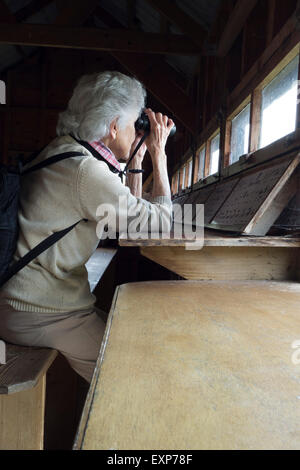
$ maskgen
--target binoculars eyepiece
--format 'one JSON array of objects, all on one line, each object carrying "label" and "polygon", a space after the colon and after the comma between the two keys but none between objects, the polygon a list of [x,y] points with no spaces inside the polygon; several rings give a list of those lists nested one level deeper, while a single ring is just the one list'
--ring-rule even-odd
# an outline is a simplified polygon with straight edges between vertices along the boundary
[{"label": "binoculars eyepiece", "polygon": [[[139,117],[135,123],[135,128],[137,131],[141,131],[150,132],[150,122],[148,117],[146,113],[144,112],[142,112],[140,117]],[[174,125],[170,132],[170,136],[174,135],[176,131],[176,126]]]}]

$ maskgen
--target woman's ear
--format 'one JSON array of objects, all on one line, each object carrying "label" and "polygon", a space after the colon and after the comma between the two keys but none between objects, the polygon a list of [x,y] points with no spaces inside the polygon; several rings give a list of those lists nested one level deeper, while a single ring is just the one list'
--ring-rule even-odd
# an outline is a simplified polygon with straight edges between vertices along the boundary
[{"label": "woman's ear", "polygon": [[116,118],[111,122],[110,127],[110,134],[114,141],[116,138],[118,133],[118,129],[117,122],[118,118]]}]

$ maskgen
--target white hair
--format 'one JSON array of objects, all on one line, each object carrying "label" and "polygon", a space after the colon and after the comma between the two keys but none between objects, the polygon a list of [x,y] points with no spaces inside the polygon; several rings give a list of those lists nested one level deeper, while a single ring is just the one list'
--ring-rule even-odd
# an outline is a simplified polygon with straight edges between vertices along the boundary
[{"label": "white hair", "polygon": [[99,140],[109,134],[110,125],[115,118],[117,118],[118,126],[122,128],[126,127],[129,118],[136,114],[137,118],[145,105],[146,92],[144,87],[137,79],[128,76],[116,71],[107,71],[100,73],[96,73],[89,75],[84,75],[78,82],[69,101],[67,109],[59,115],[56,131],[58,136],[73,134],[76,138],[88,141]]}]

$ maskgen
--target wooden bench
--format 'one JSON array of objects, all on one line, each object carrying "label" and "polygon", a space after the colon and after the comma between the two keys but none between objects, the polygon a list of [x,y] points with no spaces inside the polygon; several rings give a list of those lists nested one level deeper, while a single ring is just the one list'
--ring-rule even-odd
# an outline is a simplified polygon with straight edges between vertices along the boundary
[{"label": "wooden bench", "polygon": [[263,281],[156,281],[127,284],[118,287],[107,323],[105,336],[73,449],[94,450],[135,450],[260,449],[299,449],[300,396],[299,379],[299,367],[293,360],[295,340],[300,340],[299,320],[300,284],[293,282]]},{"label": "wooden bench", "polygon": [[23,347],[9,344],[6,344],[6,363],[0,366],[0,450],[43,450],[46,375],[47,371],[57,355],[56,351],[52,349]]}]

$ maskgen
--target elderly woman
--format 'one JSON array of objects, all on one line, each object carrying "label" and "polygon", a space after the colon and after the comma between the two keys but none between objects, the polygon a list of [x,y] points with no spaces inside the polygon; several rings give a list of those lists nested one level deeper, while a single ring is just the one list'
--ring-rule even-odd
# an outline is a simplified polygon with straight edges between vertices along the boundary
[{"label": "elderly woman", "polygon": [[[81,220],[69,233],[20,271],[5,284],[1,293],[0,337],[8,342],[23,345],[55,348],[64,355],[73,369],[88,381],[91,379],[104,331],[104,325],[94,305],[96,299],[90,290],[85,264],[100,243],[96,230],[99,219],[97,208],[108,203],[115,209],[117,217],[125,217],[122,211],[132,214],[138,207],[142,215],[143,224],[147,226],[151,215],[151,223],[166,222],[170,221],[171,208],[170,189],[168,180],[165,147],[173,122],[166,116],[146,110],[150,122],[151,132],[133,161],[132,168],[140,169],[147,146],[152,160],[153,170],[153,190],[150,202],[141,198],[141,175],[135,174],[130,177],[130,187],[123,185],[119,176],[120,162],[126,162],[140,138],[136,134],[135,123],[144,107],[146,93],[141,83],[135,79],[117,72],[103,72],[82,77],[76,87],[66,109],[59,117],[56,137],[26,169],[52,156],[66,152],[80,152],[79,156],[74,156],[23,176],[19,214],[19,238],[14,259],[18,259],[52,233],[59,231]],[[127,203],[120,205],[120,198]]]}]

